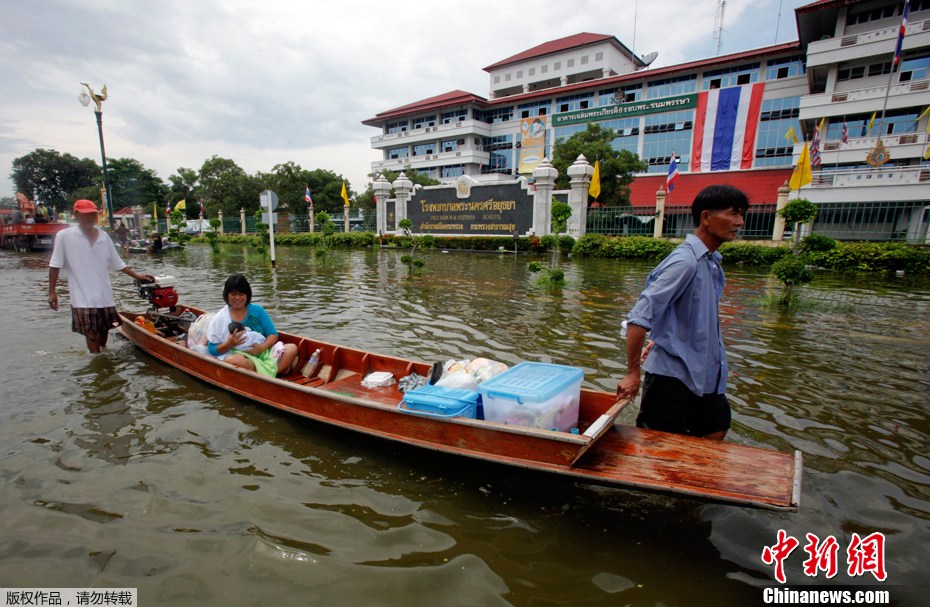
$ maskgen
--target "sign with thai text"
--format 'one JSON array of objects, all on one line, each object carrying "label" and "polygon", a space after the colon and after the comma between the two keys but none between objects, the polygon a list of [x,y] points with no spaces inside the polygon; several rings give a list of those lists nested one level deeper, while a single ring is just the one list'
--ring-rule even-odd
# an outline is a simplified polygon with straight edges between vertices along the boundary
[{"label": "sign with thai text", "polygon": [[696,107],[697,99],[697,94],[689,94],[680,96],[606,106],[594,109],[587,109],[557,114],[552,117],[552,126],[556,127],[592,121],[599,121],[624,118],[640,115],[689,109]]},{"label": "sign with thai text", "polygon": [[518,183],[487,186],[473,186],[469,198],[459,200],[453,187],[417,190],[408,206],[407,214],[413,225],[413,232],[432,234],[503,235],[512,236],[515,231],[521,234],[528,232],[532,226],[533,206],[533,196]]}]

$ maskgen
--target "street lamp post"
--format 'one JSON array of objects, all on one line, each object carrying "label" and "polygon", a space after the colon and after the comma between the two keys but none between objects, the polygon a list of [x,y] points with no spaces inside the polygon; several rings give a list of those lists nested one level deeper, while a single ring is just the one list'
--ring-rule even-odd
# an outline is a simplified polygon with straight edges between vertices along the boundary
[{"label": "street lamp post", "polygon": [[109,220],[109,225],[111,232],[114,230],[115,220],[113,213],[111,199],[111,191],[108,176],[107,162],[106,158],[102,125],[102,102],[107,99],[107,88],[104,84],[99,95],[95,93],[91,87],[86,83],[81,83],[86,92],[82,90],[79,96],[79,100],[83,106],[87,107],[92,99],[94,101],[96,108],[94,112],[96,117],[102,161],[103,173],[105,206]]}]

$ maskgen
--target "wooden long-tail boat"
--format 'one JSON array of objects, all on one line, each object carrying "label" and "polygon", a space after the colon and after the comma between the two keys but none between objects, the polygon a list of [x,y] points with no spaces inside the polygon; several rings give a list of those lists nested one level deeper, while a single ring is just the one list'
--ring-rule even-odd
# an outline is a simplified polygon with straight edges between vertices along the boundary
[{"label": "wooden long-tail boat", "polygon": [[[149,312],[122,312],[121,334],[144,351],[163,362],[212,385],[275,408],[335,426],[436,451],[562,476],[580,482],[673,494],[719,502],[777,510],[794,511],[799,507],[802,460],[800,454],[615,425],[616,417],[629,402],[618,402],[613,393],[581,389],[578,434],[510,425],[463,417],[444,419],[406,413],[397,407],[405,396],[396,385],[366,389],[361,382],[371,372],[386,371],[399,378],[415,373],[428,378],[432,364],[382,355],[280,332],[279,340],[298,345],[298,370],[318,348],[321,353],[319,366],[309,377],[298,371],[271,378],[233,366],[187,347],[184,334],[171,329],[173,316]],[[135,320],[147,316],[156,320],[154,333]],[[201,315],[200,309],[185,307],[195,315]]]}]

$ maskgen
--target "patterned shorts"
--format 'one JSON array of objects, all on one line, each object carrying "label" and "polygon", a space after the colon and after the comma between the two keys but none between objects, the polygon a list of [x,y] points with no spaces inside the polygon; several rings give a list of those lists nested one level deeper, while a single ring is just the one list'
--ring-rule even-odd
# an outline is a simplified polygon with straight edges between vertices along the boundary
[{"label": "patterned shorts", "polygon": [[115,307],[107,307],[105,308],[72,308],[72,331],[83,335],[96,341],[112,329],[120,326],[122,322]]}]

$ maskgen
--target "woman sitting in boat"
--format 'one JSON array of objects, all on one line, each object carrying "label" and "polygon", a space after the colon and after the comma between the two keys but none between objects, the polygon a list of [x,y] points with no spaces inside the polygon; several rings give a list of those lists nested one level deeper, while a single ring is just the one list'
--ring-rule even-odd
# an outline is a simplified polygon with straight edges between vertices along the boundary
[{"label": "woman sitting in boat", "polygon": [[[289,369],[297,358],[298,350],[296,344],[283,344],[283,348],[272,348],[278,341],[278,333],[268,314],[262,306],[251,303],[252,295],[251,287],[245,276],[236,274],[229,277],[224,285],[223,298],[226,303],[213,317],[208,332],[208,352],[221,360],[238,367],[258,372],[269,377],[274,377],[279,373]],[[247,331],[230,332],[229,325],[233,322],[237,322],[265,337],[264,342],[253,345],[247,343]]]}]

